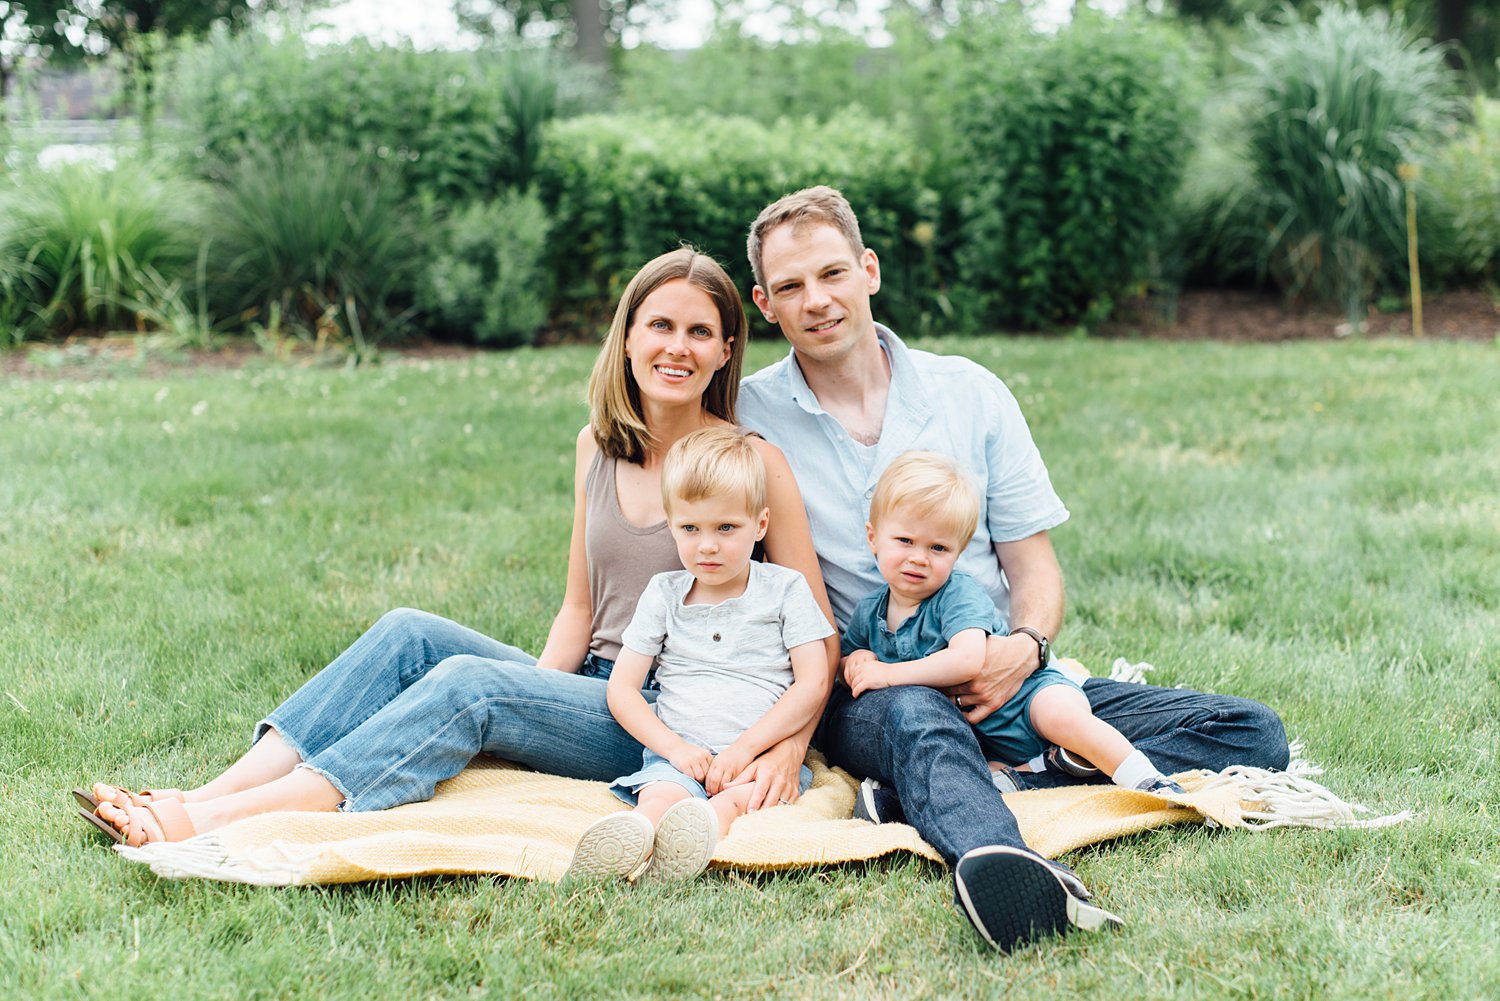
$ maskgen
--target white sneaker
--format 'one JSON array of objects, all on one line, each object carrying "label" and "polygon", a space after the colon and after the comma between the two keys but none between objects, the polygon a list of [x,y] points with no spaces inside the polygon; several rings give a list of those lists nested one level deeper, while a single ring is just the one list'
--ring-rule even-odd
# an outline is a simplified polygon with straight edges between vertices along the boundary
[{"label": "white sneaker", "polygon": [[574,857],[563,880],[625,878],[641,868],[651,854],[654,834],[651,824],[645,817],[631,810],[609,815],[595,822],[582,835],[576,848]]},{"label": "white sneaker", "polygon": [[708,801],[694,797],[675,803],[663,816],[656,828],[654,846],[645,869],[638,878],[638,882],[665,882],[690,880],[705,872],[718,840],[719,824],[718,815]]}]

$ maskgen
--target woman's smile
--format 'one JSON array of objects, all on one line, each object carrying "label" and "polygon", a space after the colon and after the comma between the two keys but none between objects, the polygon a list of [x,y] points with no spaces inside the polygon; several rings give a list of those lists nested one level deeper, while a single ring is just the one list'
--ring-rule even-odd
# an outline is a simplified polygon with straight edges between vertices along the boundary
[{"label": "woman's smile", "polygon": [[719,311],[708,293],[683,279],[664,282],[641,302],[630,325],[625,348],[631,372],[644,397],[662,396],[661,402],[697,402],[714,375],[730,358],[730,346],[723,336]]}]

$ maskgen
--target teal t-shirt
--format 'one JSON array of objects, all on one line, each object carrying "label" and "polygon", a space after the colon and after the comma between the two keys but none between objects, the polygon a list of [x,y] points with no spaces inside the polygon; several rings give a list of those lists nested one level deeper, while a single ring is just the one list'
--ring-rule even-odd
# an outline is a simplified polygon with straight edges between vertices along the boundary
[{"label": "teal t-shirt", "polygon": [[[890,588],[886,584],[857,603],[840,646],[844,656],[858,649],[870,649],[883,664],[916,660],[945,648],[954,636],[965,629],[979,628],[992,635],[1008,632],[989,595],[976,579],[961,571],[954,571],[944,586],[931,596],[893,633],[886,623]],[[1033,671],[1009,701],[974,727],[986,757],[1012,765],[1024,764],[1043,752],[1046,743],[1029,723],[1029,703],[1037,692],[1055,683],[1080,687],[1056,668],[1049,666]]]},{"label": "teal t-shirt", "polygon": [[887,626],[887,613],[890,591],[888,584],[858,601],[840,645],[845,656],[857,649],[870,649],[881,662],[890,663],[920,659],[945,648],[954,636],[965,629],[978,628],[990,634],[1007,632],[991,598],[975,577],[955,569],[943,587],[928,598],[894,633]]}]

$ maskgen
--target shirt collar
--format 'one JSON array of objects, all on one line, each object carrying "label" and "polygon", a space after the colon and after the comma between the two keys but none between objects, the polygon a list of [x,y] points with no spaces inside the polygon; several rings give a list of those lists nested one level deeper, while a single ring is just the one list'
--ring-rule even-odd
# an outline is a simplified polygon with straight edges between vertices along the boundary
[{"label": "shirt collar", "polygon": [[[919,420],[925,421],[931,415],[931,405],[920,390],[917,375],[904,342],[889,328],[877,322],[875,326],[878,340],[885,352],[890,365],[892,382],[888,401],[896,400]],[[817,415],[825,412],[807,383],[796,357],[795,349],[790,349],[787,360],[787,391],[789,397],[808,413]]]}]

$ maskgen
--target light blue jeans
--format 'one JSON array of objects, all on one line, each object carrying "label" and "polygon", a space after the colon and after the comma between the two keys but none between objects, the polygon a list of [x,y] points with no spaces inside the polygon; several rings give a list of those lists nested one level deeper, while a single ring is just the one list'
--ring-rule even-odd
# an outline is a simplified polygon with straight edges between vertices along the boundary
[{"label": "light blue jeans", "polygon": [[[344,652],[256,726],[254,740],[273,727],[310,768],[327,778],[345,797],[342,810],[373,811],[431,798],[435,784],[458,773],[480,752],[556,775],[606,781],[639,768],[643,747],[616,722],[606,703],[606,681],[613,664],[591,655],[576,674],[538,668],[533,656],[441,617],[410,609],[395,609],[384,616]],[[656,691],[642,692],[652,702]]]}]

